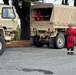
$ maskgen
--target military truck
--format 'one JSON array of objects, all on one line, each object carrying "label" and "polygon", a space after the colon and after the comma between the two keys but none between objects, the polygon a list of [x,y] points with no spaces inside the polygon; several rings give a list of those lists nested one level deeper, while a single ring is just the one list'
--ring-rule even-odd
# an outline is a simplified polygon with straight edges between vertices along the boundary
[{"label": "military truck", "polygon": [[[30,29],[30,36],[33,38],[33,42],[36,47],[42,47],[45,43],[47,46],[52,45],[56,48],[60,49],[64,47],[66,44],[66,28],[67,28],[69,23],[72,23],[74,28],[76,29],[76,7],[71,6],[61,5],[50,3],[44,3],[46,4],[42,4],[32,5],[31,8],[30,20],[31,18],[30,24],[31,22]],[[43,14],[44,20],[40,20],[40,21],[35,20],[36,15],[38,12],[38,10],[42,10],[41,11],[42,16]]]},{"label": "military truck", "polygon": [[12,33],[13,35],[12,31],[15,30],[16,30],[18,22],[16,21],[18,21],[18,17],[14,8],[14,7],[8,5],[0,4],[0,55],[3,53],[6,47],[6,43],[10,42],[10,41],[12,37]]}]

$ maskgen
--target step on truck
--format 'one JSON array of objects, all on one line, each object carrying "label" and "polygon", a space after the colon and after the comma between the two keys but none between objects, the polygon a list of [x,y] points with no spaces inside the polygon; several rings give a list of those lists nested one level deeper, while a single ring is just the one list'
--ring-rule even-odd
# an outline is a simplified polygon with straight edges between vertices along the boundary
[{"label": "step on truck", "polygon": [[[63,48],[66,44],[66,28],[67,28],[69,23],[72,23],[73,24],[73,28],[75,28],[76,30],[76,7],[71,6],[61,5],[49,3],[44,3],[46,4],[42,4],[32,5],[31,8],[30,13],[31,11],[30,17],[30,21],[31,19],[30,24],[30,35],[33,39],[33,44],[37,47],[41,47],[45,44],[48,46],[53,45],[55,49],[56,48],[60,49]],[[42,14],[39,15],[35,15],[39,12]]]},{"label": "step on truck", "polygon": [[12,31],[15,30],[16,30],[18,22],[16,21],[18,21],[18,17],[14,8],[14,7],[8,5],[0,4],[0,54],[1,56],[4,51],[6,47],[6,44],[11,41],[12,37],[13,39],[13,35]]}]

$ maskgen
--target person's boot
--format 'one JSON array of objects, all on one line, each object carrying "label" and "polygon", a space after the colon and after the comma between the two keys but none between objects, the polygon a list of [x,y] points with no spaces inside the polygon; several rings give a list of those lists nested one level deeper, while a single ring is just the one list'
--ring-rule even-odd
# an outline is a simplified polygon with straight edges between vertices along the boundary
[{"label": "person's boot", "polygon": [[75,55],[74,52],[74,50],[71,50],[71,55]]},{"label": "person's boot", "polygon": [[70,53],[70,50],[67,50],[67,55],[71,54]]}]

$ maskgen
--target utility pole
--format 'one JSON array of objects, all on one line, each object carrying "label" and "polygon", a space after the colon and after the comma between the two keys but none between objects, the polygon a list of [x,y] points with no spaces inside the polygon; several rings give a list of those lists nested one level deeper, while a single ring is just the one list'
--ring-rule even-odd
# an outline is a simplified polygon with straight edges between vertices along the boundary
[{"label": "utility pole", "polygon": [[68,0],[62,0],[62,5],[69,5]]},{"label": "utility pole", "polygon": [[62,5],[64,5],[64,0],[62,0]]},{"label": "utility pole", "polygon": [[65,5],[69,5],[68,0],[65,0]]}]

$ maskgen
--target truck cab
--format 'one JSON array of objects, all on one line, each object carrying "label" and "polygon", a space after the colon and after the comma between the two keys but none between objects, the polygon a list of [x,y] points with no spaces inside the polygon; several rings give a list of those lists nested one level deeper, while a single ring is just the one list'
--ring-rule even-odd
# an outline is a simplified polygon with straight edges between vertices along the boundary
[{"label": "truck cab", "polygon": [[[18,16],[13,6],[6,5],[2,4],[0,4],[0,40],[1,46],[0,47],[1,51],[0,49],[0,54],[2,54],[5,48],[5,43],[9,42],[9,40],[10,42],[12,38],[12,34],[11,34],[13,30],[16,30],[18,23]],[[2,39],[3,41],[3,42],[1,41]],[[5,41],[6,42],[4,42],[4,41]]]},{"label": "truck cab", "polygon": [[4,35],[3,36],[6,41],[10,41],[11,39],[11,35],[10,37],[11,34],[10,33],[14,30],[16,30],[18,22],[18,17],[14,8],[15,7],[13,7],[6,5],[0,5],[0,11],[1,9],[0,14],[0,24],[2,31],[3,29],[4,34],[1,33],[0,35]]}]

